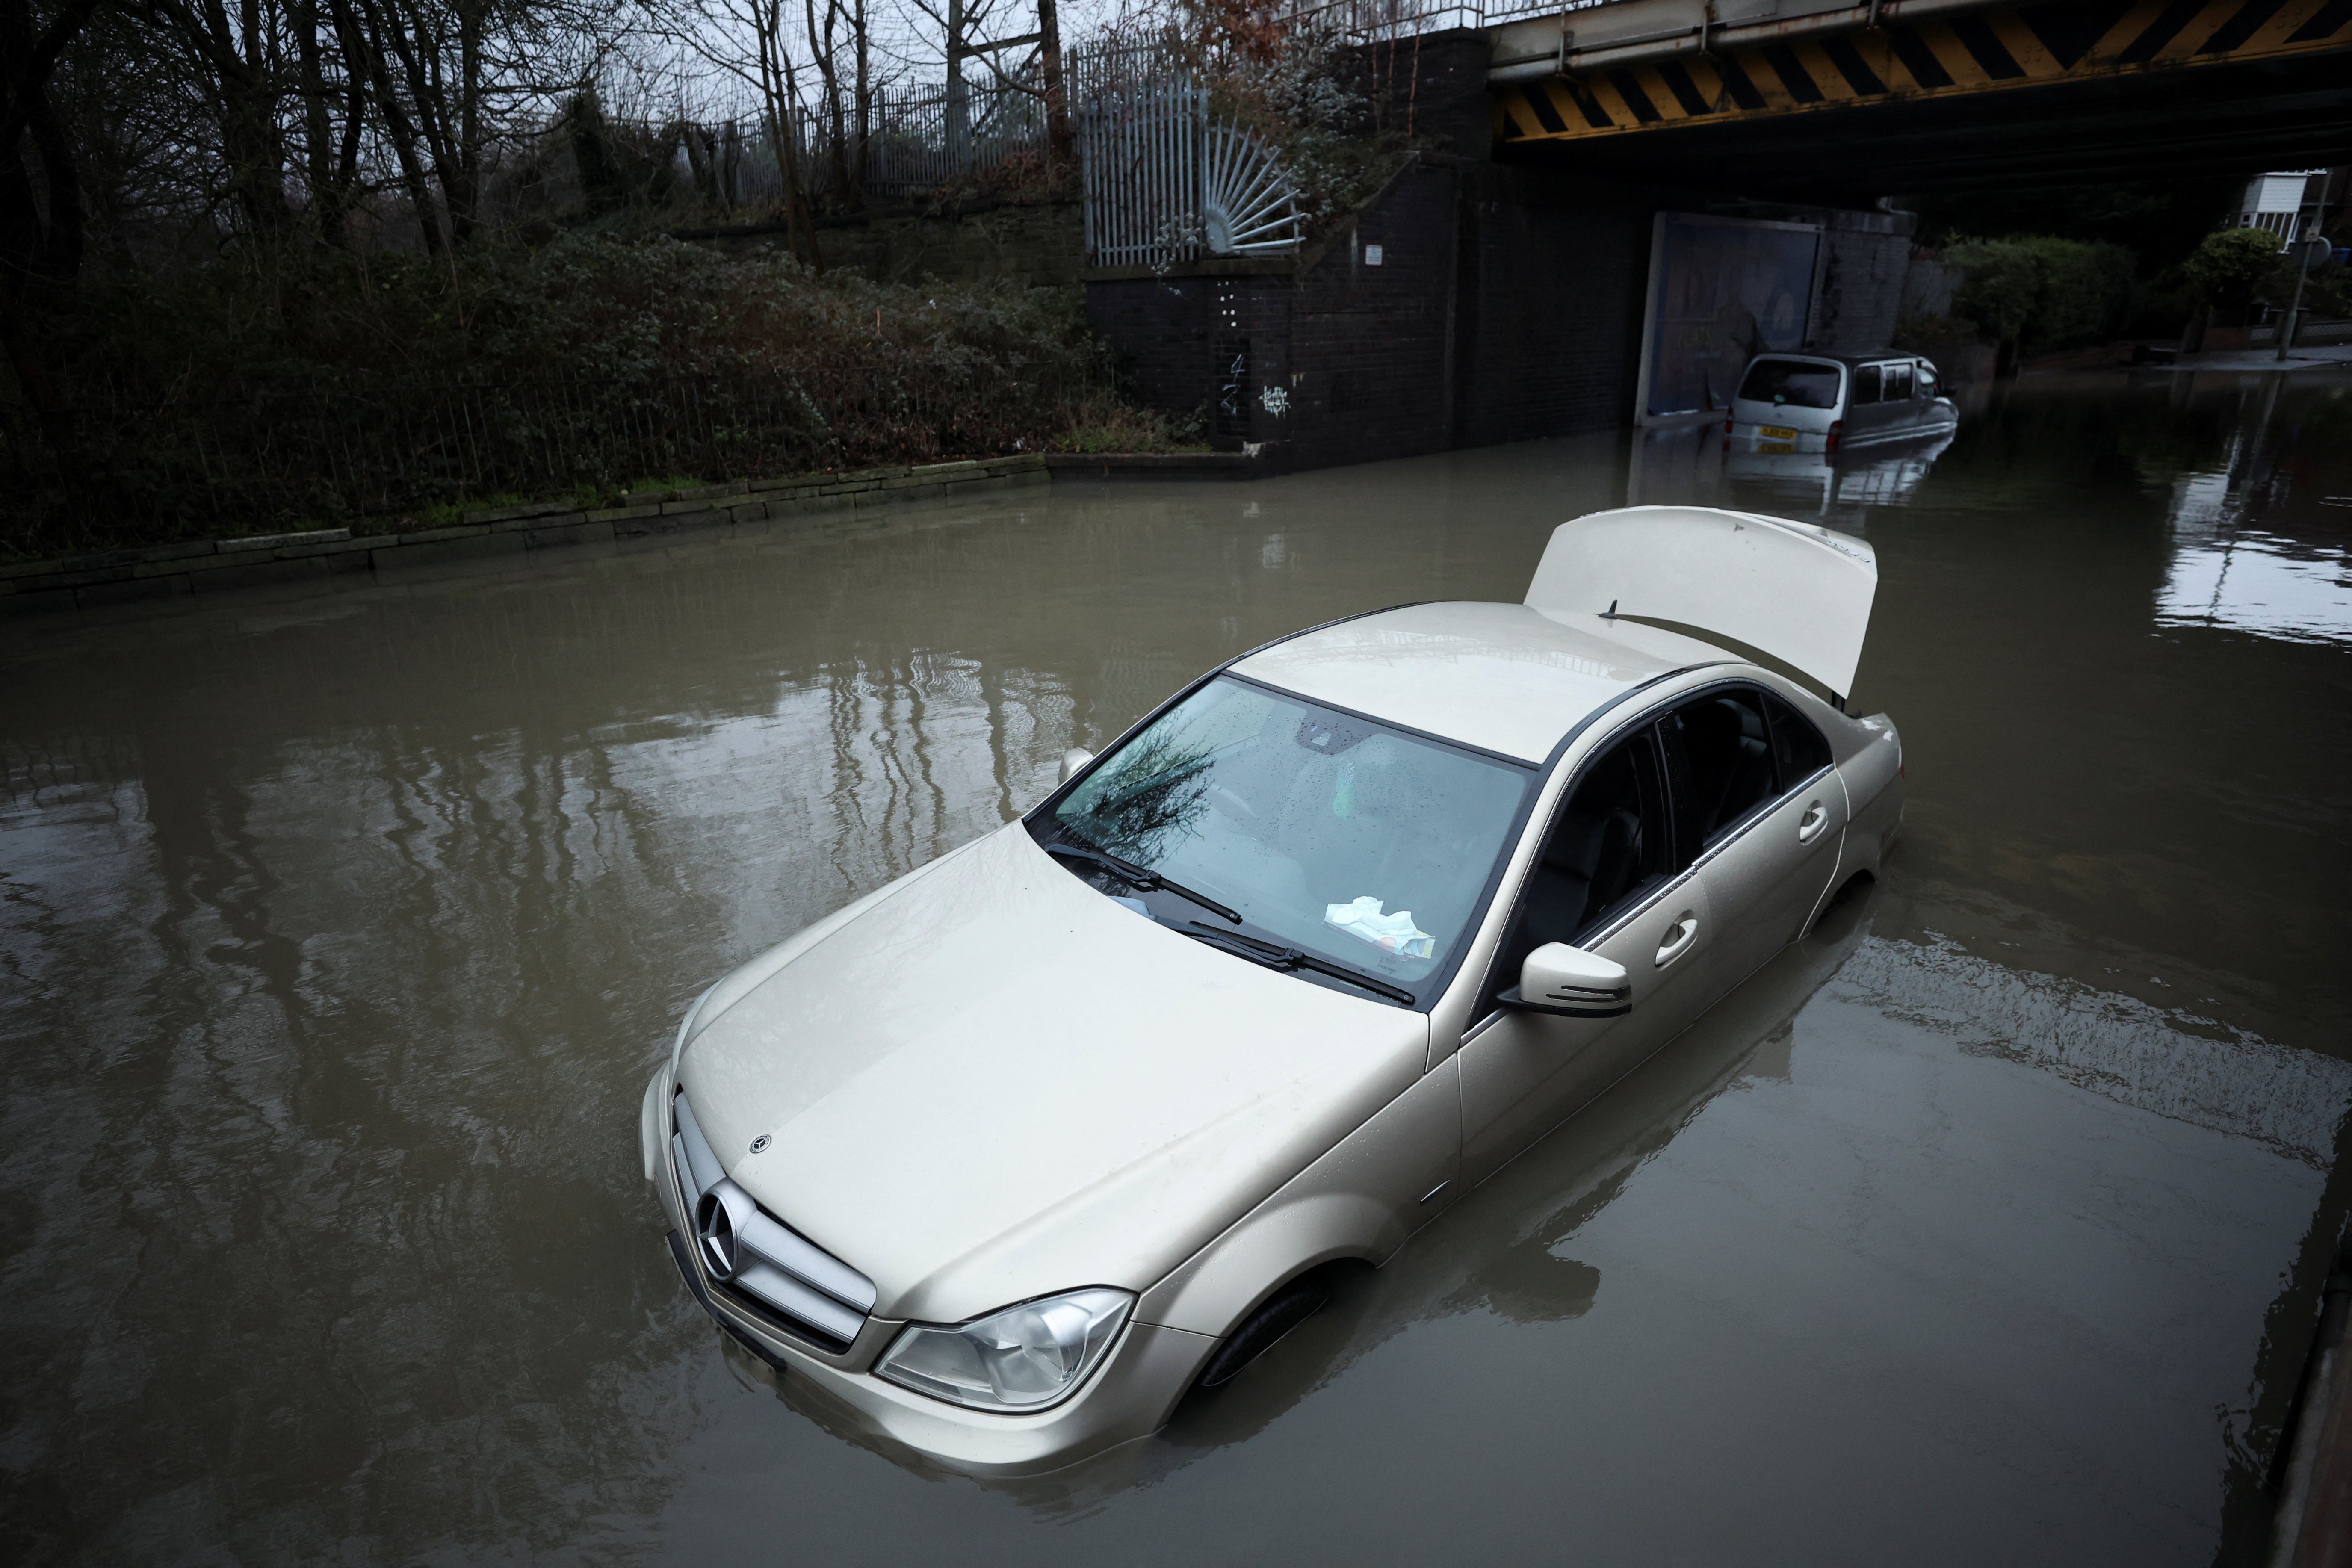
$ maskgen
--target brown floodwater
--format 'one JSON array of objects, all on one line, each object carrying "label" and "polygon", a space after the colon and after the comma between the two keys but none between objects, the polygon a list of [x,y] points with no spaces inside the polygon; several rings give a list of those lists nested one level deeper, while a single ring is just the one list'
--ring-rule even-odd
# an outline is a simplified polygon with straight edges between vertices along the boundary
[{"label": "brown floodwater", "polygon": [[[1234,486],[1063,486],[982,504],[469,570],[299,597],[232,595],[170,611],[0,623],[0,1558],[104,1563],[744,1561],[841,1563],[1478,1562],[2158,1564],[2245,1561],[2259,1549],[2264,1479],[2352,1186],[2347,889],[2352,850],[2352,377],[2030,379],[1974,407],[1948,444],[1774,473],[1721,456],[1711,430],[1566,438]],[[1427,597],[1517,598],[1554,522],[1631,497],[1822,517],[1874,542],[1883,581],[1856,700],[1906,733],[1911,825],[1885,877],[1628,1080],[1160,1436],[1042,1481],[983,1486],[859,1446],[826,1411],[727,1347],[679,1284],[637,1165],[636,1104],[688,1000],[730,964],[1040,799],[1065,746],[1098,744],[1191,675],[1267,637],[1341,614]]]}]

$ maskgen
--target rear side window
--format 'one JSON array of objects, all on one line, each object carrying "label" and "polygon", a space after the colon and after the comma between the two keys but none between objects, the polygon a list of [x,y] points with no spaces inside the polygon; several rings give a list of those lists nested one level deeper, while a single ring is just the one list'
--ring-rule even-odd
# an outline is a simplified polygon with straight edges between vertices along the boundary
[{"label": "rear side window", "polygon": [[1777,795],[1775,763],[1759,691],[1740,688],[1712,691],[1678,707],[1662,721],[1676,811],[1679,860],[1683,863],[1742,823],[1756,807]]},{"label": "rear side window", "polygon": [[1885,401],[1906,401],[1911,399],[1913,388],[1913,366],[1908,363],[1886,365],[1884,372],[1883,396]]},{"label": "rear side window", "polygon": [[1763,693],[1762,700],[1769,724],[1780,791],[1793,789],[1807,777],[1831,764],[1829,742],[1814,726],[1786,701],[1769,693]]},{"label": "rear side window", "polygon": [[1737,395],[1747,400],[1830,410],[1838,405],[1841,372],[1838,367],[1765,357],[1752,363]]},{"label": "rear side window", "polygon": [[1865,365],[1854,369],[1851,401],[1855,406],[1879,401],[1882,366]]}]

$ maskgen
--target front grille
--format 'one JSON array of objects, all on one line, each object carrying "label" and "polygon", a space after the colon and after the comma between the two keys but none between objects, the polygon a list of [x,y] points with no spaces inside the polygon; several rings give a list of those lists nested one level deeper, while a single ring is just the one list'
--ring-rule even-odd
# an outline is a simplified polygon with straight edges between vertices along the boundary
[{"label": "front grille", "polygon": [[792,1230],[727,1176],[682,1091],[674,1096],[673,1160],[698,1257],[714,1289],[761,1320],[833,1352],[845,1351],[862,1328],[877,1300],[872,1280]]}]

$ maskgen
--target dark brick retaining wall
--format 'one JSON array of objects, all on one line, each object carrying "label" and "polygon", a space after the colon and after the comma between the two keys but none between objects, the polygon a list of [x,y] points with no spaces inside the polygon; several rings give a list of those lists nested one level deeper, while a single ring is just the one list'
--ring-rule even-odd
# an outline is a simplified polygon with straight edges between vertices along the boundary
[{"label": "dark brick retaining wall", "polygon": [[1633,410],[1653,219],[1662,202],[1651,193],[1506,166],[1486,165],[1467,172],[1463,210],[1465,263],[1459,289],[1465,329],[1455,422],[1456,444],[1473,446],[1622,426]]},{"label": "dark brick retaining wall", "polygon": [[1414,57],[1433,125],[1472,156],[1423,153],[1406,162],[1348,226],[1292,259],[1203,261],[1160,276],[1138,268],[1087,274],[1089,325],[1118,352],[1142,400],[1172,412],[1208,409],[1213,445],[1258,454],[1273,468],[1312,468],[1622,426],[1633,420],[1654,218],[1661,211],[1713,212],[1821,223],[1823,231],[1810,339],[1830,353],[1885,348],[1895,328],[1914,220],[1909,214],[1768,205],[1706,193],[1582,179],[1549,168],[1486,162],[1483,143],[1485,38],[1463,33],[1424,38]]}]

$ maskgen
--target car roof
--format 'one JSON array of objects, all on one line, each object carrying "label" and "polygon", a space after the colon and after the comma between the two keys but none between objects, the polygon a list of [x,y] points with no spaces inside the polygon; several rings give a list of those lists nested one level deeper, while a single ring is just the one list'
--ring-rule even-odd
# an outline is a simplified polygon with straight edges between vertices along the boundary
[{"label": "car roof", "polygon": [[1538,610],[1524,605],[1454,601],[1410,605],[1335,623],[1261,648],[1232,665],[1233,673],[1336,707],[1517,759],[1540,764],[1576,725],[1635,686],[1692,665],[1731,661],[1732,654],[1678,633],[1587,613]]},{"label": "car roof", "polygon": [[1750,363],[1766,359],[1835,363],[1849,367],[1893,362],[1924,361],[1927,356],[1909,351],[1888,350],[1872,353],[1855,354],[1840,354],[1802,351],[1762,351],[1751,356]]}]

